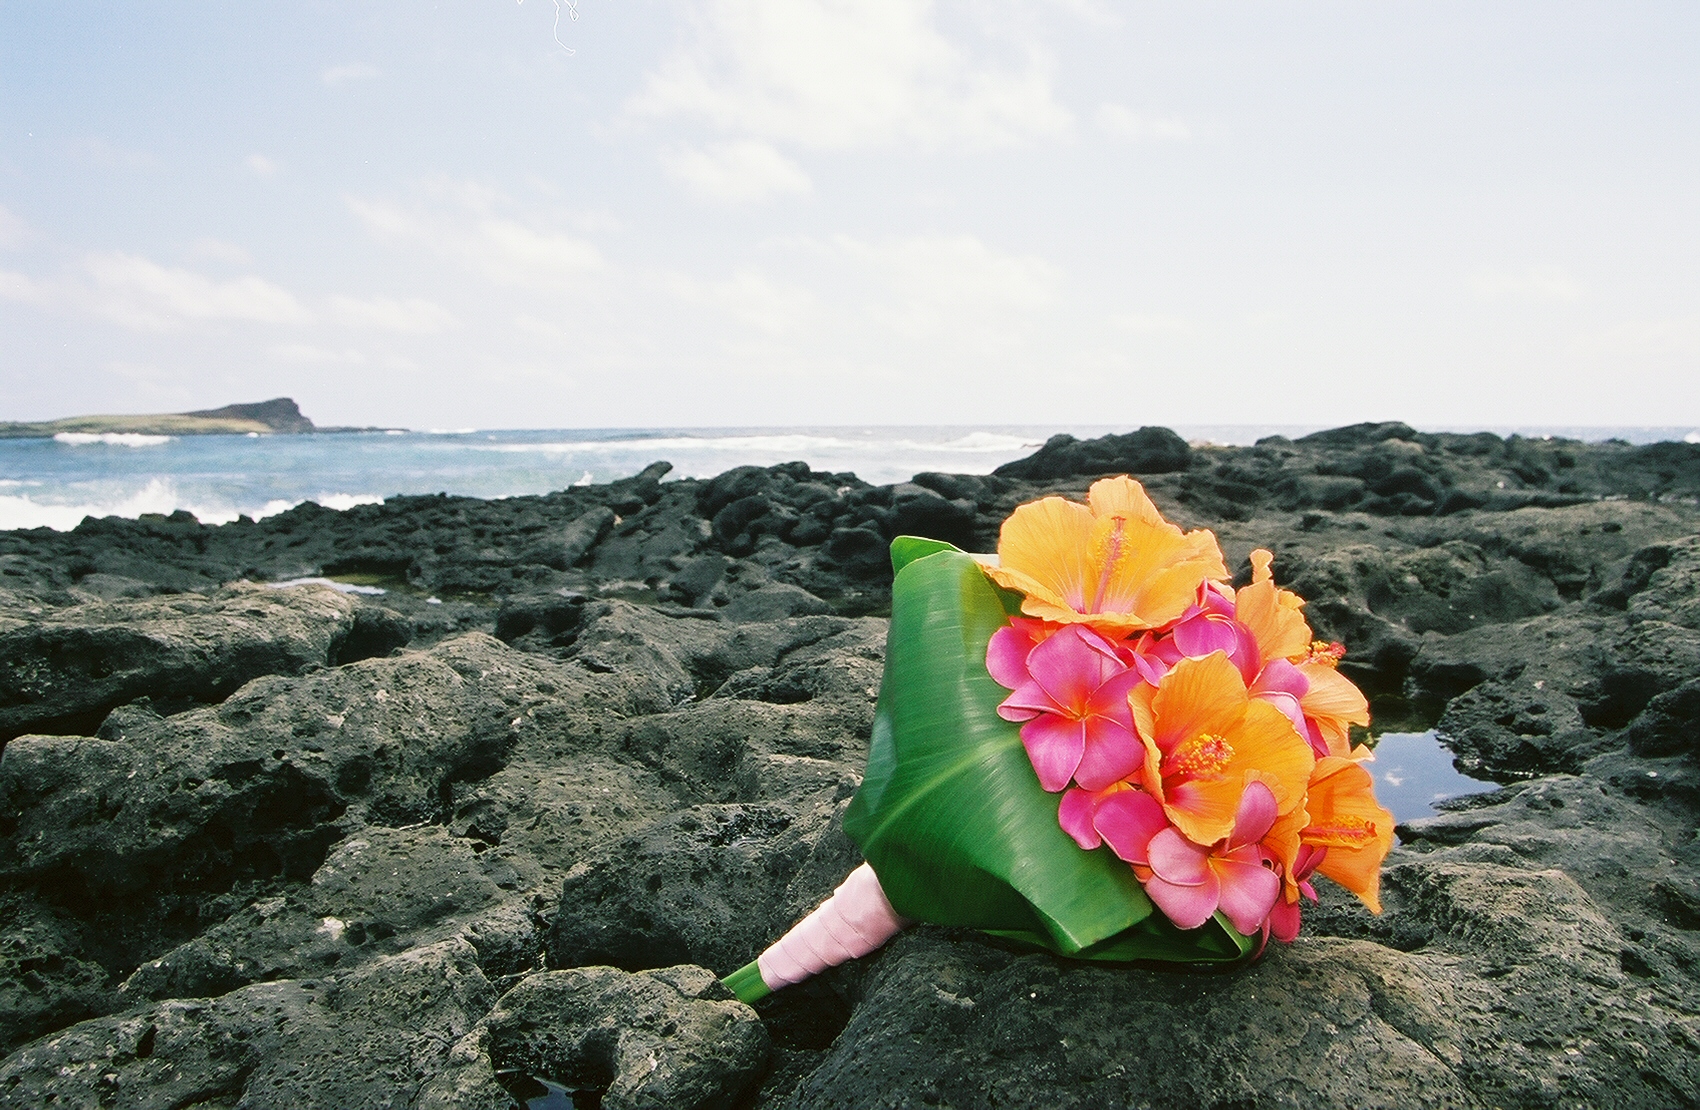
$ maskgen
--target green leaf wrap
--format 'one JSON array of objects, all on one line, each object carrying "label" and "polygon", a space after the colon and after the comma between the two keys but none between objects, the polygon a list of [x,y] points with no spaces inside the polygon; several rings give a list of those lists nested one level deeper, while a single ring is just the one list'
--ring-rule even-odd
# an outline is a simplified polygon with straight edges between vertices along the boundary
[{"label": "green leaf wrap", "polygon": [[895,577],[886,664],[873,727],[867,774],[845,816],[845,828],[873,867],[894,909],[904,917],[937,924],[973,927],[1073,957],[1111,960],[1230,961],[1249,953],[1253,943],[1217,919],[1194,931],[1179,931],[1155,910],[1131,869],[1107,848],[1084,852],[1058,825],[1059,795],[1042,790],[1020,739],[1019,725],[1000,719],[995,710],[1008,694],[986,671],[986,652],[990,637],[1019,611],[1020,595],[996,587],[969,555],[938,541],[901,537],[891,545]]}]

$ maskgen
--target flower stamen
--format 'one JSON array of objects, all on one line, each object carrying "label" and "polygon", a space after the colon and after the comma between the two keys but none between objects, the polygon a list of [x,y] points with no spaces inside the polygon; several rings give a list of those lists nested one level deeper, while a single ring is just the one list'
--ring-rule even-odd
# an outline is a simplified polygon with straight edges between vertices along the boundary
[{"label": "flower stamen", "polygon": [[1085,612],[1095,614],[1102,611],[1102,605],[1117,564],[1124,555],[1123,549],[1128,520],[1123,514],[1110,517],[1114,523],[1113,528],[1101,542],[1104,546],[1100,560],[1101,569],[1095,593]]},{"label": "flower stamen", "polygon": [[1176,746],[1163,763],[1164,778],[1183,777],[1192,779],[1218,778],[1234,756],[1234,749],[1224,737],[1207,733],[1202,733]]}]

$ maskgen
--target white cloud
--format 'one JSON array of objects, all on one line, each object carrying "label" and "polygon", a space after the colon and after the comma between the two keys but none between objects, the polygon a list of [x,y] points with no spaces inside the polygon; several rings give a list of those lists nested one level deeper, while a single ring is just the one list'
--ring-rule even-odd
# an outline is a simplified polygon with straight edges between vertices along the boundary
[{"label": "white cloud", "polygon": [[871,242],[840,234],[832,239],[833,248],[874,280],[874,314],[904,332],[963,330],[964,334],[1004,333],[1032,312],[1051,304],[1064,277],[1059,269],[1041,258],[1003,253],[968,235],[926,235]]},{"label": "white cloud", "polygon": [[136,172],[157,167],[157,159],[150,153],[118,146],[100,137],[83,137],[70,140],[65,144],[68,155],[77,161],[102,169]]},{"label": "white cloud", "polygon": [[1191,330],[1191,322],[1184,318],[1168,314],[1152,313],[1120,312],[1112,314],[1107,321],[1111,327],[1123,332],[1142,335],[1175,334]]},{"label": "white cloud", "polygon": [[779,283],[758,272],[745,269],[721,281],[704,281],[683,277],[676,278],[674,289],[686,302],[708,307],[721,317],[733,319],[771,335],[794,332],[817,316],[817,301],[809,292],[795,285]]},{"label": "white cloud", "polygon": [[14,271],[0,270],[0,298],[31,304],[42,304],[48,299],[48,291],[43,284],[28,276]]},{"label": "white cloud", "polygon": [[397,242],[414,242],[455,258],[492,281],[515,286],[570,286],[601,266],[603,259],[594,245],[559,231],[534,225],[496,211],[506,205],[501,195],[477,186],[448,186],[435,188],[439,205],[408,209],[391,202],[345,197],[350,210],[377,237]]},{"label": "white cloud", "polygon": [[220,282],[188,270],[164,267],[140,257],[117,252],[105,252],[89,256],[84,266],[95,287],[87,305],[96,313],[127,326],[148,330],[168,330],[188,321],[240,321],[262,323],[292,323],[306,320],[309,315],[292,294],[280,287],[253,276]]},{"label": "white cloud", "polygon": [[323,83],[332,87],[352,81],[371,80],[380,76],[381,72],[377,67],[364,63],[353,63],[327,67],[320,75]]},{"label": "white cloud", "polygon": [[433,302],[421,298],[398,299],[387,297],[361,298],[335,295],[330,302],[332,314],[338,321],[347,325],[403,333],[428,334],[440,331],[456,322],[450,313]]},{"label": "white cloud", "polygon": [[707,0],[698,14],[695,40],[666,59],[627,108],[636,117],[699,119],[723,130],[817,148],[849,148],[905,138],[934,142],[1001,143],[1067,131],[1073,117],[1053,96],[1048,63],[1030,56],[1016,69],[966,55],[934,25],[932,5],[925,0]]},{"label": "white cloud", "polygon": [[348,366],[365,366],[369,361],[365,354],[354,348],[334,350],[303,343],[273,345],[266,353],[276,361],[305,365]]},{"label": "white cloud", "polygon": [[1469,288],[1478,299],[1491,301],[1506,300],[1533,303],[1566,303],[1580,300],[1584,291],[1574,277],[1560,266],[1532,266],[1518,269],[1482,269],[1473,274],[1469,280]]},{"label": "white cloud", "polygon": [[272,159],[261,154],[256,153],[249,156],[244,162],[245,167],[256,176],[263,179],[275,176],[279,168],[277,163]]},{"label": "white cloud", "polygon": [[252,265],[253,259],[250,253],[244,248],[238,245],[210,237],[201,237],[191,244],[191,251],[198,257],[213,261],[242,266]]},{"label": "white cloud", "polygon": [[808,192],[812,186],[809,177],[799,166],[766,143],[747,140],[711,146],[707,150],[685,149],[661,155],[664,169],[697,196],[716,202],[735,203],[761,200],[775,194]]},{"label": "white cloud", "polygon": [[1112,138],[1128,141],[1185,141],[1191,137],[1190,129],[1178,119],[1140,115],[1123,106],[1114,104],[1103,104],[1094,117],[1094,123],[1099,131]]},{"label": "white cloud", "polygon": [[14,248],[20,246],[29,234],[28,226],[3,205],[0,205],[0,248]]}]

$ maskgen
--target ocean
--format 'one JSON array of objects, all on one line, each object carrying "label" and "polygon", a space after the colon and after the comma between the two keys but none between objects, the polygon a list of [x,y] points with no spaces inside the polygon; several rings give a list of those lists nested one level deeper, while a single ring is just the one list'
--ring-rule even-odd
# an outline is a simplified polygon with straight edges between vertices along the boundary
[{"label": "ocean", "polygon": [[[399,495],[442,492],[488,498],[533,494],[632,475],[659,459],[673,463],[671,478],[710,477],[733,467],[803,460],[816,470],[853,473],[873,484],[903,481],[924,470],[981,474],[1035,451],[1052,433],[1067,432],[1082,438],[1132,431],[1133,425],[991,425],[983,426],[834,426],[745,428],[401,431],[315,435],[187,436],[62,434],[52,439],[0,440],[0,529],[46,527],[68,531],[86,516],[165,514],[184,509],[208,524],[271,515],[308,500],[339,509]],[[1556,436],[1593,442],[1614,437],[1638,443],[1672,440],[1700,441],[1700,430],[1692,427],[1530,428],[1428,428]],[[1176,426],[1189,442],[1247,445],[1274,433],[1294,437],[1321,429],[1315,425]]]}]

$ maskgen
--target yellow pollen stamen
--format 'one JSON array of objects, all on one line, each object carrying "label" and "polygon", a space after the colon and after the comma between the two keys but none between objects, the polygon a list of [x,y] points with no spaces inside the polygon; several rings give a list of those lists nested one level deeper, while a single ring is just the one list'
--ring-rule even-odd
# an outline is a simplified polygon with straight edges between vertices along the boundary
[{"label": "yellow pollen stamen", "polygon": [[1117,562],[1123,557],[1127,520],[1125,516],[1118,515],[1111,518],[1114,522],[1114,527],[1102,542],[1104,546],[1101,552],[1101,570],[1095,594],[1085,612],[1092,613],[1101,612],[1102,603]]},{"label": "yellow pollen stamen", "polygon": [[1178,745],[1163,763],[1164,778],[1185,778],[1196,779],[1220,774],[1234,755],[1234,749],[1224,737],[1206,733],[1202,733]]},{"label": "yellow pollen stamen", "polygon": [[1346,652],[1344,645],[1338,641],[1328,642],[1317,640],[1311,644],[1307,662],[1333,667],[1337,665]]},{"label": "yellow pollen stamen", "polygon": [[1375,823],[1365,818],[1346,815],[1341,815],[1328,825],[1311,825],[1303,830],[1302,838],[1305,842],[1317,845],[1350,848],[1359,847],[1374,840],[1377,834]]}]

